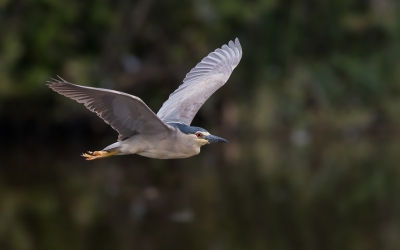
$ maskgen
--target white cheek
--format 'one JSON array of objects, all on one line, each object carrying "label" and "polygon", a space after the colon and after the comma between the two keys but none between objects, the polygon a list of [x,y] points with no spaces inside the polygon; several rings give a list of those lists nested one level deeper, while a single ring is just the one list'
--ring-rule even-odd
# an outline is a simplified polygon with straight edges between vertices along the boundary
[{"label": "white cheek", "polygon": [[206,140],[204,139],[203,139],[200,140],[201,146],[205,145],[210,143]]}]

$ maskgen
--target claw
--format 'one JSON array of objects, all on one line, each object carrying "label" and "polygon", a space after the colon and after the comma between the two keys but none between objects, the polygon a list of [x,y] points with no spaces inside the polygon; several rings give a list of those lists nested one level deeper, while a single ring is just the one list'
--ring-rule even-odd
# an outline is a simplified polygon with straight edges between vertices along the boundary
[{"label": "claw", "polygon": [[114,151],[110,152],[106,151],[97,151],[91,152],[93,151],[88,151],[87,153],[83,153],[82,156],[83,157],[87,160],[93,160],[107,157],[112,156],[119,153],[119,151]]}]

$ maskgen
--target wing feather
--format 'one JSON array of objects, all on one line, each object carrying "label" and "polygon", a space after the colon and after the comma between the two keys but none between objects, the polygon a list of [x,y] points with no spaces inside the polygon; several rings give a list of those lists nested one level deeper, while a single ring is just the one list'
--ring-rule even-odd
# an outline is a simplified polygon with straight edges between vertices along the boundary
[{"label": "wing feather", "polygon": [[136,134],[156,134],[169,131],[169,126],[162,121],[154,113],[140,98],[121,92],[105,89],[81,86],[72,84],[60,78],[60,80],[54,79],[48,82],[49,87],[60,94],[70,98],[80,103],[83,103],[90,111],[94,112],[115,130],[119,133],[118,141],[120,141],[130,137]]},{"label": "wing feather", "polygon": [[165,122],[180,122],[189,125],[200,108],[211,95],[218,89],[225,84],[234,69],[239,63],[242,56],[242,49],[239,41],[236,37],[235,42],[231,41],[227,45],[223,45],[221,49],[217,49],[209,54],[188,73],[179,88],[172,93],[167,101],[163,105],[156,115]]}]

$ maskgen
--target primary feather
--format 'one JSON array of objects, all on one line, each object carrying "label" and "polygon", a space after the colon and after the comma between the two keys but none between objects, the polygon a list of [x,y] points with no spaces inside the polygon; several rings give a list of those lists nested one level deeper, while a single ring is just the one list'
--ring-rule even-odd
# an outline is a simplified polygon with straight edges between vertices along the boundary
[{"label": "primary feather", "polygon": [[189,125],[198,111],[208,98],[218,89],[225,84],[234,69],[238,64],[242,56],[242,49],[238,39],[236,37],[235,42],[230,41],[228,45],[223,45],[221,49],[218,49],[212,52],[193,68],[186,76],[179,88],[172,93],[167,101],[163,105],[156,115],[166,122],[180,122]]},{"label": "primary feather", "polygon": [[55,91],[80,103],[82,103],[90,110],[99,116],[108,124],[119,133],[118,141],[120,141],[130,137],[138,133],[148,135],[161,133],[169,130],[170,128],[162,121],[154,113],[140,98],[124,93],[107,89],[97,88],[75,85],[60,78],[59,80],[54,79],[48,82],[49,87]]}]

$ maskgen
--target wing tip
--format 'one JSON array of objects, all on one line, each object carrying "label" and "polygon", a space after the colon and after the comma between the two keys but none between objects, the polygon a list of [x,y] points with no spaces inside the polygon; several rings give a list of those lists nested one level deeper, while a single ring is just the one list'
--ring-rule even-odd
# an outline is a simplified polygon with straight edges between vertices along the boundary
[{"label": "wing tip", "polygon": [[58,75],[56,76],[60,79],[52,78],[49,79],[51,80],[46,81],[46,85],[50,87],[51,88],[56,86],[60,86],[64,84],[70,84],[70,83],[62,78]]},{"label": "wing tip", "polygon": [[235,41],[235,45],[239,50],[242,55],[242,48],[238,38],[236,36]]},{"label": "wing tip", "polygon": [[[242,54],[242,48],[239,40],[237,36],[234,40],[235,41],[230,40],[228,43],[229,46],[227,47],[230,47],[232,49],[236,47],[236,49],[239,51],[240,55],[241,58]],[[225,46],[227,45],[222,45]]]}]

